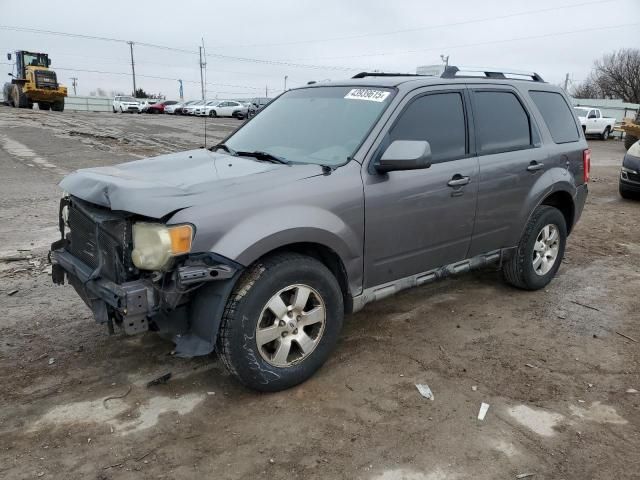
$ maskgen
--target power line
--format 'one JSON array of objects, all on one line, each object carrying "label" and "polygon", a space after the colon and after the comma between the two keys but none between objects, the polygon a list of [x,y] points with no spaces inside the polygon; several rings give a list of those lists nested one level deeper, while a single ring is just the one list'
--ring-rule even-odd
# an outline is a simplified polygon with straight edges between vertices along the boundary
[{"label": "power line", "polygon": [[467,25],[477,23],[483,23],[489,21],[500,20],[529,15],[550,12],[564,9],[587,6],[596,4],[609,3],[619,0],[594,0],[590,1],[554,7],[532,10],[496,16],[478,18],[476,19],[416,27],[389,31],[366,33],[332,37],[274,43],[270,43],[235,45],[231,44],[209,47],[214,49],[225,48],[245,48],[268,47],[309,44],[314,43],[322,43],[380,36],[387,36],[441,28]]},{"label": "power line", "polygon": [[[208,57],[247,62],[275,65],[281,65],[298,68],[304,68],[328,70],[333,70],[352,71],[362,69],[362,67],[330,66],[326,65],[320,65],[302,64],[285,61],[252,58],[218,54],[207,54]],[[61,32],[23,27],[0,25],[0,30],[6,30],[30,33],[61,36],[65,37],[115,42],[126,44],[131,41],[128,40],[72,33]],[[185,49],[143,42],[135,41],[135,45],[139,46],[183,53],[198,55],[200,52]]]},{"label": "power line", "polygon": [[439,51],[459,48],[463,48],[504,43],[517,41],[528,40],[570,35],[572,34],[627,27],[640,25],[640,22],[634,23],[622,24],[599,27],[592,27],[576,30],[520,37],[472,43],[447,46],[440,46],[431,48],[411,50],[393,51],[373,53],[364,53],[356,55],[341,56],[323,57],[317,58],[321,60],[356,58],[392,55],[402,55],[434,51]]}]

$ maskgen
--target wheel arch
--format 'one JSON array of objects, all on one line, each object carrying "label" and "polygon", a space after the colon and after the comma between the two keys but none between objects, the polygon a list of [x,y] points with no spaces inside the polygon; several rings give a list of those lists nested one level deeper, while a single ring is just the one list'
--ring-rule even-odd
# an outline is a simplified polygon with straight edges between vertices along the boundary
[{"label": "wheel arch", "polygon": [[558,190],[549,194],[543,198],[539,205],[545,205],[554,207],[560,211],[565,219],[567,230],[567,234],[571,233],[574,224],[575,216],[575,205],[573,196],[567,190]]},{"label": "wheel arch", "polygon": [[292,252],[297,253],[311,257],[317,260],[327,267],[334,276],[338,282],[342,293],[345,309],[345,313],[350,313],[353,309],[353,303],[348,274],[345,266],[340,256],[336,251],[329,247],[320,243],[314,242],[300,242],[290,243],[276,248],[264,254],[255,261],[279,253]]}]

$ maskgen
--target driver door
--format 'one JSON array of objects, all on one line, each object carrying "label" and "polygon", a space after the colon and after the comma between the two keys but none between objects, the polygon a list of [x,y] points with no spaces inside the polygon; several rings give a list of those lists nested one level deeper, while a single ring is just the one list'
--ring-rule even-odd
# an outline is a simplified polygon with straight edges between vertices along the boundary
[{"label": "driver door", "polygon": [[399,111],[370,161],[374,163],[393,140],[427,140],[431,146],[432,165],[425,169],[379,173],[370,167],[364,176],[365,210],[365,289],[466,259],[469,248],[475,219],[479,169],[477,157],[473,154],[473,136],[469,134],[470,122],[466,88],[440,89],[431,87],[423,90],[407,99],[398,107]]}]

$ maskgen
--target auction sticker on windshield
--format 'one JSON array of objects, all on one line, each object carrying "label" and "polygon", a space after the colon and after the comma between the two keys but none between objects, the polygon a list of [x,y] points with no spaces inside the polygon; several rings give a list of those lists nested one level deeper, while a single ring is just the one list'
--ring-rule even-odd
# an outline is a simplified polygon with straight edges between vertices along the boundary
[{"label": "auction sticker on windshield", "polygon": [[360,89],[353,89],[344,97],[345,99],[364,100],[378,102],[382,102],[390,95],[389,91],[370,89]]}]

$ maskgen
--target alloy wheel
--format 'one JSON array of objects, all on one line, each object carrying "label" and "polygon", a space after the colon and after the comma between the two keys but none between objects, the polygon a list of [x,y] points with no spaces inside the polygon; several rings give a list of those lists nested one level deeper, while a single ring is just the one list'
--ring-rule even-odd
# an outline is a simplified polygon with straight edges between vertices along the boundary
[{"label": "alloy wheel", "polygon": [[532,260],[534,271],[541,276],[546,275],[553,267],[556,262],[558,255],[560,243],[560,236],[557,226],[553,224],[548,224],[541,230],[536,238],[533,251]]},{"label": "alloy wheel", "polygon": [[297,284],[284,288],[271,297],[263,309],[258,320],[255,337],[259,353],[266,362],[276,367],[289,367],[300,362],[309,356],[315,349],[319,343],[324,332],[326,321],[326,307],[324,301],[318,292],[310,286]]}]

